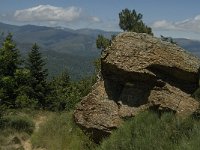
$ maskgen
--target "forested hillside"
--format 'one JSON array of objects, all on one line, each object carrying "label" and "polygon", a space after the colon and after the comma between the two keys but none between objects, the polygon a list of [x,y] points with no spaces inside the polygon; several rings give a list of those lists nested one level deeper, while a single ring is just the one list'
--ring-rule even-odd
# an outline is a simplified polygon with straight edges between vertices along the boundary
[{"label": "forested hillside", "polygon": [[6,35],[9,32],[13,34],[13,38],[17,45],[20,50],[21,54],[26,57],[26,56],[30,49],[32,45],[35,41],[40,47],[40,51],[44,54],[43,55],[46,60],[49,71],[49,75],[52,76],[58,75],[58,73],[64,71],[62,70],[68,69],[74,80],[75,79],[79,79],[84,76],[88,76],[94,73],[94,69],[93,64],[94,60],[99,57],[100,51],[96,47],[96,38],[98,34],[102,34],[106,36],[106,37],[110,37],[114,32],[107,32],[100,30],[93,30],[87,29],[75,30],[64,28],[65,29],[39,26],[30,25],[22,26],[17,26],[0,23],[0,32],[2,32]]},{"label": "forested hillside", "polygon": [[[40,50],[46,60],[47,64],[47,69],[48,67],[50,77],[54,76],[66,69],[68,69],[74,80],[75,79],[79,79],[84,76],[88,76],[94,73],[94,69],[93,64],[94,60],[100,56],[100,51],[96,47],[96,39],[98,35],[102,35],[109,39],[113,35],[117,35],[117,32],[107,32],[102,30],[88,29],[83,29],[75,30],[67,28],[56,27],[52,28],[52,27],[37,26],[31,25],[19,26],[11,25],[0,23],[0,32],[4,32],[5,34],[9,32],[13,33],[13,38],[16,43],[18,48],[19,48],[22,55],[26,56],[31,47],[33,42],[35,42],[40,46]],[[189,51],[190,51],[196,55],[200,55],[199,48],[200,50],[200,41],[191,40],[187,39],[174,39],[177,43],[179,45]]]}]

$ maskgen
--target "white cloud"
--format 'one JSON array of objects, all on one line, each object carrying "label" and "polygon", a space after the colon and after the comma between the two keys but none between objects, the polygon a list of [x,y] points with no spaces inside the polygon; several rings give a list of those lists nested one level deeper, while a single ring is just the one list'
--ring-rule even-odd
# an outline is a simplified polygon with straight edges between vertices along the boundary
[{"label": "white cloud", "polygon": [[38,6],[26,9],[20,10],[16,10],[16,12],[14,14],[14,19],[17,21],[27,22],[40,21],[56,21],[71,22],[80,18],[81,16],[82,11],[81,8],[73,7],[74,6],[66,8],[52,6],[50,5],[40,5]]},{"label": "white cloud", "polygon": [[157,21],[153,23],[152,27],[154,28],[158,28],[171,29],[175,29],[175,26],[173,25],[174,24],[165,20],[159,20],[161,21]]},{"label": "white cloud", "polygon": [[200,21],[200,15],[199,15],[194,18],[194,19],[198,21],[199,19]]},{"label": "white cloud", "polygon": [[200,32],[200,15],[198,15],[193,18],[180,21],[172,22],[171,22],[164,20],[157,21],[152,24],[152,28],[156,30],[156,29],[167,30],[174,30],[183,31],[196,32]]},{"label": "white cloud", "polygon": [[50,27],[56,26],[60,26],[72,28],[76,29],[79,28],[84,28],[93,27],[98,24],[102,23],[102,22],[97,16],[93,16],[89,14],[84,10],[81,8],[75,7],[73,6],[65,8],[63,7],[57,7],[49,5],[41,5],[29,8],[20,10],[16,10],[15,12],[11,12],[3,15],[0,14],[0,21],[7,23],[21,25],[29,24],[47,26],[52,26]]},{"label": "white cloud", "polygon": [[97,17],[91,17],[91,20],[94,22],[100,22],[101,20]]}]

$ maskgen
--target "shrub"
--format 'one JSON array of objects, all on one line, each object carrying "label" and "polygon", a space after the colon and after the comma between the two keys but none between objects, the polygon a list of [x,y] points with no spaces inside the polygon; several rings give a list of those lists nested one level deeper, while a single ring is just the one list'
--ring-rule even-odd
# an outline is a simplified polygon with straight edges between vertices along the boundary
[{"label": "shrub", "polygon": [[26,94],[21,95],[17,96],[16,101],[15,100],[16,107],[21,108],[36,108],[37,104],[37,101],[29,98]]},{"label": "shrub", "polygon": [[187,149],[193,149],[188,146],[196,148],[200,145],[198,139],[200,139],[199,128],[200,130],[200,122],[196,121],[191,118],[183,119],[177,118],[171,113],[164,113],[160,118],[157,114],[150,112],[145,112],[126,122],[122,127],[115,131],[113,133],[110,137],[104,140],[98,149],[103,150],[113,149],[118,150],[130,150],[139,149],[158,150],[163,149],[161,150],[176,149],[185,149],[184,146],[189,148]]}]

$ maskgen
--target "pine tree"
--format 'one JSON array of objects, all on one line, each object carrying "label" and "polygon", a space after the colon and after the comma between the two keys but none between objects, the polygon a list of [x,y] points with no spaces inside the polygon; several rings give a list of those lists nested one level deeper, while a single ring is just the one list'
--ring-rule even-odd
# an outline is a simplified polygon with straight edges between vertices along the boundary
[{"label": "pine tree", "polygon": [[16,45],[13,41],[12,36],[12,34],[8,34],[4,41],[3,40],[2,46],[0,49],[0,97],[1,103],[6,105],[10,107],[15,107],[16,92],[17,86],[16,82],[15,81],[15,74],[16,70],[20,68],[21,62],[19,51],[16,47]]},{"label": "pine tree", "polygon": [[120,19],[119,24],[120,28],[125,31],[141,33],[146,33],[152,35],[153,35],[152,30],[152,29],[144,24],[142,20],[143,15],[139,13],[138,13],[134,10],[132,10],[132,11],[126,8],[127,9],[121,10],[123,11],[119,13],[119,21]]},{"label": "pine tree", "polygon": [[70,86],[70,77],[68,71],[64,71],[64,72],[57,76],[53,78],[53,79],[50,83],[51,92],[48,98],[48,105],[49,103],[48,109],[56,111],[61,111],[67,108],[68,100],[68,90]]},{"label": "pine tree", "polygon": [[19,51],[16,47],[16,45],[13,41],[12,38],[12,34],[8,34],[8,35],[5,39],[2,45],[2,48],[0,48],[0,76],[14,76],[14,74],[16,70],[21,64],[20,56]]},{"label": "pine tree", "polygon": [[96,47],[99,49],[105,50],[109,45],[110,47],[111,42],[112,41],[106,38],[102,35],[98,35],[98,36],[96,40]]},{"label": "pine tree", "polygon": [[39,48],[37,44],[35,43],[32,47],[31,52],[28,54],[28,58],[27,69],[31,70],[30,71],[31,80],[30,82],[30,86],[32,90],[30,93],[31,93],[30,98],[34,99],[39,102],[37,103],[41,106],[38,107],[42,107],[45,108],[46,103],[47,89],[47,82],[46,80],[48,75],[47,73],[47,69],[44,69],[45,65],[45,61],[44,61],[40,52],[39,53]]}]

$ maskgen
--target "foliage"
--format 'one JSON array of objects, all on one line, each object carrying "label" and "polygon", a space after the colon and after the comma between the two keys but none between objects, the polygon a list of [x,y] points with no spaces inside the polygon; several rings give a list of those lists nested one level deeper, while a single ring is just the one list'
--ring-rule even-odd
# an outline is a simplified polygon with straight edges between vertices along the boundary
[{"label": "foliage", "polygon": [[102,35],[98,35],[97,39],[96,40],[96,47],[99,49],[104,50],[109,46],[111,45],[112,40],[114,40],[116,36],[117,35],[111,35],[111,39],[109,39],[105,37]]},{"label": "foliage", "polygon": [[48,74],[47,73],[47,69],[44,69],[45,63],[45,62],[42,57],[40,51],[39,53],[39,48],[37,44],[35,43],[32,47],[31,51],[28,56],[28,60],[26,68],[30,71],[30,77],[31,79],[29,85],[30,86],[32,90],[30,92],[30,98],[36,100],[39,106],[45,108],[46,102],[46,98],[48,89],[46,79]]},{"label": "foliage", "polygon": [[191,118],[184,119],[176,118],[173,114],[169,113],[165,113],[160,117],[155,113],[146,112],[139,115],[125,123],[122,127],[115,131],[109,138],[104,140],[98,149],[104,150],[111,149],[120,150],[124,150],[131,149],[129,150],[138,149],[158,150],[162,149],[165,150],[172,149],[176,149],[178,150],[185,149],[184,146],[191,150],[197,148],[199,145],[198,139],[200,138],[199,130],[200,128],[200,122],[197,121]]},{"label": "foliage", "polygon": [[139,13],[138,13],[134,10],[132,10],[132,11],[126,8],[127,9],[122,10],[119,14],[119,25],[122,30],[127,31],[141,33],[146,33],[152,35],[153,35],[152,30],[152,29],[143,23],[142,19],[143,15]]},{"label": "foliage", "polygon": [[60,75],[56,77],[54,77],[52,81],[51,81],[49,85],[51,90],[49,91],[51,92],[47,98],[48,104],[48,109],[56,111],[61,111],[65,109],[67,104],[68,99],[67,98],[68,89],[70,85],[70,79],[69,75],[67,71],[65,71]]},{"label": "foliage", "polygon": [[111,41],[110,40],[106,38],[102,35],[98,35],[97,39],[96,40],[96,46],[98,49],[102,49],[105,50],[109,45],[110,47]]},{"label": "foliage", "polygon": [[26,64],[20,60],[20,55],[14,44],[12,40],[12,36],[10,34],[4,39],[3,45],[0,49],[0,67],[0,95],[1,105],[5,105],[11,108],[38,108],[47,109],[55,111],[70,110],[74,108],[76,104],[80,101],[82,97],[89,93],[92,85],[95,81],[94,77],[83,79],[77,82],[71,80],[68,72],[64,72],[59,76],[55,77],[52,81],[48,82],[47,77],[48,74],[45,68],[45,62],[40,52],[37,44],[33,45],[28,57]]},{"label": "foliage", "polygon": [[95,75],[96,75],[95,80],[95,82],[98,75],[100,79],[100,76],[99,76],[101,73],[101,59],[99,58],[97,59],[93,62],[95,69]]},{"label": "foliage", "polygon": [[54,78],[49,85],[51,89],[51,93],[48,97],[48,109],[56,111],[68,110],[74,109],[75,105],[80,101],[82,97],[87,95],[90,92],[91,88],[91,87],[94,83],[95,82],[93,78],[86,78],[79,81],[71,81],[67,70],[60,75]]},{"label": "foliage", "polygon": [[87,95],[91,91],[92,87],[96,81],[96,74],[90,77],[86,77],[79,81],[78,81],[76,85],[79,91],[80,91],[81,97],[83,97]]},{"label": "foliage", "polygon": [[2,47],[0,49],[0,76],[14,76],[15,70],[18,68],[21,63],[19,52],[19,51],[16,47],[16,45],[12,39],[12,34],[8,34],[3,43],[2,42]]},{"label": "foliage", "polygon": [[64,113],[60,114],[54,115],[39,129],[39,131],[33,134],[32,139],[33,147],[36,148],[40,147],[45,148],[49,150],[57,150],[55,149],[64,150],[68,150],[66,149],[73,150],[89,150],[89,149],[93,150],[95,145],[83,132],[83,131],[78,128],[73,121],[72,113]]},{"label": "foliage", "polygon": [[15,103],[16,94],[15,91],[17,87],[16,86],[15,79],[14,75],[16,71],[20,66],[21,62],[20,58],[19,51],[16,47],[16,46],[12,39],[12,35],[10,34],[8,34],[4,41],[3,40],[2,46],[0,49],[0,95],[1,103],[6,105],[10,107],[14,107]]},{"label": "foliage", "polygon": [[16,102],[15,103],[17,108],[36,108],[37,106],[37,101],[33,99],[30,99],[26,94],[22,95],[24,94],[20,95],[18,95],[16,99]]}]

